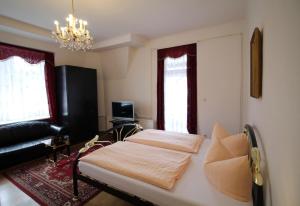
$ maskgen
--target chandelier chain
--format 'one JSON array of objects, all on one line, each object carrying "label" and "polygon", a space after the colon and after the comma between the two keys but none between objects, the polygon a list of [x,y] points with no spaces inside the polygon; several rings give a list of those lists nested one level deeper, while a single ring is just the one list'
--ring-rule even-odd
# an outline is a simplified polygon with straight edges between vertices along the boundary
[{"label": "chandelier chain", "polygon": [[75,15],[74,10],[74,0],[72,0],[72,11],[73,17]]}]

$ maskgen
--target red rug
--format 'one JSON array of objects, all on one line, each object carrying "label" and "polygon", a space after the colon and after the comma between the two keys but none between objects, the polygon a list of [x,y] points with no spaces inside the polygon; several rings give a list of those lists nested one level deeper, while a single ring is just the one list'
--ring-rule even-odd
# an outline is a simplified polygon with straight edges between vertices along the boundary
[{"label": "red rug", "polygon": [[72,168],[73,162],[77,156],[75,152],[69,157],[60,156],[58,161],[56,165],[50,162],[45,158],[36,160],[19,165],[12,168],[4,172],[4,176],[8,179],[20,189],[41,205],[58,206],[78,206],[82,205],[100,192],[98,189],[83,182],[79,180],[78,183],[79,195],[80,201],[72,201],[73,195]]}]

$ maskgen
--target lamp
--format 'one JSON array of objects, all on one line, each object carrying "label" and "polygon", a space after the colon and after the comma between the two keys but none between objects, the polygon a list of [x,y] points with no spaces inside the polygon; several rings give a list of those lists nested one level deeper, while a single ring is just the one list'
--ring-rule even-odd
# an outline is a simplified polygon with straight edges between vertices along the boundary
[{"label": "lamp", "polygon": [[81,50],[85,51],[92,48],[93,39],[87,27],[88,24],[87,21],[81,19],[77,19],[74,15],[74,0],[72,0],[72,14],[71,14],[66,18],[67,24],[65,27],[60,27],[59,23],[56,19],[54,22],[55,26],[55,31],[52,31],[52,37],[59,43],[61,48],[65,48],[69,49],[73,51],[75,50],[77,51]]}]

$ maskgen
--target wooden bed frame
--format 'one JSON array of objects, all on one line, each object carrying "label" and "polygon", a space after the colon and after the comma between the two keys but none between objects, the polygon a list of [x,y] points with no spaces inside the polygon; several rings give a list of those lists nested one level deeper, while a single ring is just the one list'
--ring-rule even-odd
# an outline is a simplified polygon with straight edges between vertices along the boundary
[{"label": "wooden bed frame", "polygon": [[[122,199],[134,205],[139,206],[149,206],[156,205],[152,203],[134,195],[135,194],[130,194],[120,190],[113,188],[106,184],[98,181],[90,177],[86,176],[78,171],[78,162],[80,157],[86,152],[90,149],[97,145],[104,146],[104,144],[110,144],[113,142],[107,141],[98,141],[99,136],[95,138],[88,142],[79,152],[73,165],[73,187],[74,201],[78,200],[78,185],[77,181],[80,180],[96,187],[104,191]],[[264,206],[263,191],[263,180],[260,169],[260,153],[258,147],[256,137],[253,128],[249,125],[245,125],[244,132],[247,136],[250,144],[250,152],[249,156],[253,179],[252,192],[253,206]],[[112,136],[114,134],[122,136],[122,130],[123,132],[125,127],[133,128],[123,136],[127,137],[136,133],[142,130],[141,126],[137,124],[125,124],[123,125],[119,125],[108,130],[102,133],[101,136],[102,137]]]}]

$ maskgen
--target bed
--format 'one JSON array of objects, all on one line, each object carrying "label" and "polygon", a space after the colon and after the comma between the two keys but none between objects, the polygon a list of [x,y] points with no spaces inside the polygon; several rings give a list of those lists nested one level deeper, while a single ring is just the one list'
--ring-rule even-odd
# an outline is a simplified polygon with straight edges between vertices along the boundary
[{"label": "bed", "polygon": [[[177,181],[175,187],[170,190],[166,190],[139,180],[134,179],[105,169],[86,162],[79,161],[80,156],[81,153],[85,152],[95,145],[93,142],[88,143],[78,156],[75,162],[73,170],[74,196],[76,200],[78,196],[77,180],[81,180],[100,188],[109,193],[130,202],[135,205],[156,205],[167,206],[169,205],[180,206],[184,205],[189,206],[212,206],[216,205],[231,206],[240,206],[263,205],[262,190],[262,186],[261,182],[254,179],[252,191],[253,202],[241,202],[228,197],[220,192],[216,191],[208,181],[204,173],[202,165],[204,158],[211,140],[209,139],[205,139],[202,144],[199,153],[192,154],[191,161],[183,176]],[[250,125],[245,125],[245,132],[248,136],[253,148],[257,148],[257,145],[254,133]],[[256,177],[259,167],[256,162],[252,162],[253,177]],[[128,135],[139,131],[140,129],[137,125]],[[119,128],[115,128],[111,130],[117,129],[122,132],[119,125]]]}]

